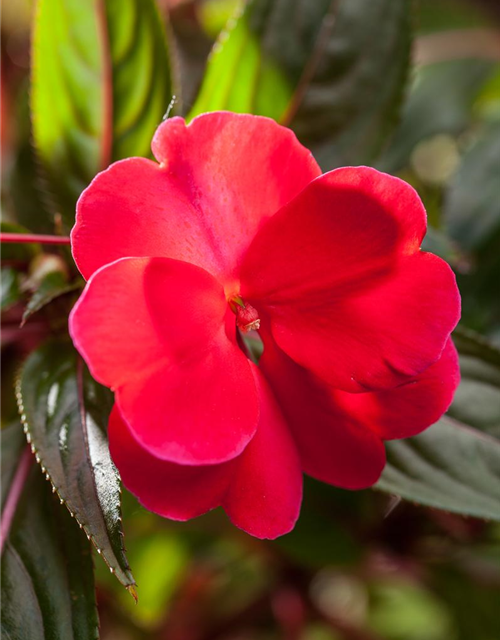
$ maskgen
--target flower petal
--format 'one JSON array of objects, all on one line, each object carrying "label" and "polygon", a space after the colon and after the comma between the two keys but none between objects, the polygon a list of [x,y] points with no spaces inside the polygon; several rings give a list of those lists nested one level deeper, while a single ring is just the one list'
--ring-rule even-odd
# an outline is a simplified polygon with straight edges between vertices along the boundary
[{"label": "flower petal", "polygon": [[133,158],[116,163],[97,176],[78,201],[76,224],[72,233],[73,254],[78,267],[85,278],[89,278],[96,269],[121,257],[167,257],[187,261],[202,267],[227,284],[235,276],[236,268],[262,221],[292,199],[321,172],[309,151],[302,147],[291,131],[264,117],[220,112],[198,116],[189,126],[179,117],[169,119],[160,125],[151,144],[160,165],[145,159]]},{"label": "flower petal", "polygon": [[298,518],[302,497],[302,470],[296,447],[276,401],[264,378],[255,368],[254,371],[259,389],[261,406],[259,426],[254,437],[238,460],[235,470],[235,474],[223,502],[223,506],[232,522],[238,527],[259,538],[273,539],[290,531]]},{"label": "flower petal", "polygon": [[348,489],[362,489],[373,485],[378,479],[385,465],[385,451],[381,438],[373,431],[361,425],[352,417],[337,407],[327,386],[295,363],[274,344],[272,339],[268,337],[260,363],[261,369],[272,388],[282,408],[297,445],[304,472],[324,482]]},{"label": "flower petal", "polygon": [[164,517],[183,521],[199,516],[220,505],[234,472],[234,465],[237,459],[222,464],[201,466],[181,465],[163,460],[153,455],[139,443],[122,417],[116,403],[110,416],[108,429],[110,452],[119,471],[123,482],[129,491],[135,495],[144,507]]},{"label": "flower petal", "polygon": [[241,271],[242,296],[256,308],[261,316],[268,315],[274,339],[290,357],[335,387],[354,392],[394,387],[407,381],[424,370],[439,358],[450,333],[459,319],[459,297],[453,273],[447,264],[435,256],[417,251],[425,229],[425,213],[416,192],[402,181],[371,169],[361,167],[333,171],[312,182],[304,191],[263,226],[247,252]]},{"label": "flower petal", "polygon": [[439,420],[449,407],[460,379],[458,355],[450,337],[440,359],[412,381],[397,388],[371,393],[357,393],[353,394],[337,390],[331,392],[332,401],[338,408],[362,425],[378,434],[382,439],[387,440],[410,437],[419,433]]},{"label": "flower petal", "polygon": [[222,464],[197,466],[177,464],[160,459],[153,455],[138,442],[115,404],[109,420],[109,441],[111,454],[125,485],[146,508],[165,517],[177,520],[186,520],[200,515],[222,504],[232,522],[238,527],[259,538],[275,538],[290,531],[298,518],[302,494],[302,471],[296,448],[274,399],[263,377],[255,370],[256,379],[261,395],[262,406],[258,428],[255,436],[240,456]]},{"label": "flower petal", "polygon": [[221,286],[210,274],[190,264],[164,258],[121,259],[102,268],[92,276],[70,316],[70,331],[75,345],[86,361],[95,379],[115,390],[119,408],[137,439],[157,457],[183,464],[211,464],[225,461],[239,455],[254,435],[258,419],[258,397],[249,361],[236,344],[234,318],[228,308]]}]

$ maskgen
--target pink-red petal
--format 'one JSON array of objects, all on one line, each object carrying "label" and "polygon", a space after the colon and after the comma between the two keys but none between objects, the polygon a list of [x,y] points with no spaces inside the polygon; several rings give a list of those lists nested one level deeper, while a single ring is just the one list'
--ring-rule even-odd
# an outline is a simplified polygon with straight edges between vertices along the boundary
[{"label": "pink-red petal", "polygon": [[225,461],[239,455],[254,435],[258,419],[258,396],[249,362],[235,342],[234,317],[228,309],[221,285],[208,273],[196,266],[164,258],[121,259],[102,268],[92,276],[70,316],[70,331],[74,342],[97,380],[115,390],[119,408],[137,439],[157,457],[183,464],[211,464]]},{"label": "pink-red petal", "polygon": [[459,381],[458,356],[450,338],[440,359],[412,381],[397,388],[379,392],[349,393],[330,387],[294,362],[280,350],[268,335],[265,348],[261,361],[262,371],[270,383],[284,411],[300,452],[304,471],[316,478],[335,485],[352,489],[367,487],[375,483],[384,467],[385,459],[382,441],[413,436],[435,423],[449,407]]},{"label": "pink-red petal", "polygon": [[125,485],[146,508],[168,518],[179,520],[186,520],[200,515],[222,504],[232,522],[238,527],[259,538],[275,538],[290,531],[298,518],[302,494],[302,471],[297,451],[274,398],[262,377],[254,371],[260,392],[261,407],[259,425],[255,436],[240,456],[222,464],[193,466],[175,464],[158,458],[138,443],[116,405],[111,414],[109,424],[109,440],[111,454]]},{"label": "pink-red petal", "polygon": [[267,118],[223,112],[200,115],[189,126],[179,117],[169,119],[160,125],[154,137],[152,147],[160,165],[145,159],[133,158],[116,163],[95,178],[78,201],[76,224],[72,233],[73,254],[78,267],[86,279],[101,266],[123,257],[143,256],[175,258],[201,266],[227,285],[236,277],[238,264],[262,222],[299,193],[307,184],[321,173],[309,151],[301,146],[292,132]]},{"label": "pink-red petal", "polygon": [[248,251],[241,272],[242,294],[261,314],[268,316],[274,339],[290,357],[332,385],[350,392],[389,388],[402,384],[424,370],[439,358],[449,335],[459,319],[459,297],[454,276],[448,265],[435,256],[417,251],[425,229],[425,213],[416,192],[402,181],[370,168],[338,169],[313,181],[304,191],[263,226]]},{"label": "pink-red petal", "polygon": [[232,522],[238,527],[259,538],[273,539],[291,531],[299,515],[302,496],[302,470],[297,450],[286,423],[273,395],[262,375],[255,369],[256,380],[260,393],[260,421],[256,434],[243,453],[238,459],[233,479],[223,500],[223,506]]},{"label": "pink-red petal", "polygon": [[122,417],[116,404],[110,416],[108,429],[110,451],[124,484],[139,500],[145,508],[167,518],[184,521],[199,516],[220,505],[233,475],[236,459],[221,464],[201,466],[181,465],[166,461],[153,455],[139,443]]},{"label": "pink-red petal", "polygon": [[332,400],[329,389],[307,371],[297,365],[274,345],[271,338],[265,342],[264,353],[260,361],[263,372],[270,384],[280,404],[299,451],[304,472],[321,481],[348,489],[362,489],[373,485],[378,479],[385,465],[385,451],[381,438],[373,431],[359,424],[356,420],[339,409]]},{"label": "pink-red petal", "polygon": [[361,393],[353,394],[337,390],[331,392],[332,402],[347,415],[355,419],[358,423],[375,432],[384,440],[406,438],[417,434],[438,421],[449,407],[460,380],[458,354],[450,337],[439,360],[410,382],[396,388],[372,393]]}]

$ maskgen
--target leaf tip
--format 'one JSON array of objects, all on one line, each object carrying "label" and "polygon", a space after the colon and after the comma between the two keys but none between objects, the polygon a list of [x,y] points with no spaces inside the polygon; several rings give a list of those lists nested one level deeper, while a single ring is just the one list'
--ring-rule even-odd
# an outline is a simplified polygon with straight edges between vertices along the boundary
[{"label": "leaf tip", "polygon": [[127,591],[130,593],[134,600],[136,605],[138,602],[138,596],[137,592],[136,585],[132,584],[126,587]]}]

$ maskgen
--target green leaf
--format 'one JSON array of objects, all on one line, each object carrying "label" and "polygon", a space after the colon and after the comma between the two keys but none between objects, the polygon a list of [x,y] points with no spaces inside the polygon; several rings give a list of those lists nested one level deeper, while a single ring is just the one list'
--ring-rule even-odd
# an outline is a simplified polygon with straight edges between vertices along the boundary
[{"label": "green leaf", "polygon": [[454,401],[448,412],[450,416],[495,437],[500,440],[500,350],[483,338],[472,332],[461,329],[455,336],[455,342],[460,351],[461,383],[455,395]]},{"label": "green leaf", "polygon": [[21,296],[18,274],[16,270],[10,267],[5,267],[1,269],[0,296],[1,300],[0,305],[2,311],[7,309],[17,302]]},{"label": "green leaf", "polygon": [[465,256],[461,253],[456,245],[446,234],[432,226],[428,225],[426,234],[422,242],[422,250],[433,253],[437,255],[452,265],[455,265],[466,262]]},{"label": "green leaf", "polygon": [[494,123],[487,127],[475,143],[464,156],[460,167],[450,186],[445,202],[444,213],[447,233],[467,251],[477,251],[495,238],[500,240],[500,181],[499,177],[500,157],[500,123]]},{"label": "green leaf", "polygon": [[455,330],[453,335],[455,343],[461,355],[474,357],[481,362],[490,364],[500,369],[500,349],[495,345],[489,342],[488,340],[477,333],[459,325]]},{"label": "green leaf", "polygon": [[346,1],[326,0],[252,0],[241,17],[232,23],[232,28],[221,36],[215,46],[200,93],[190,114],[190,118],[202,112],[223,109],[269,116],[293,128],[302,142],[311,149],[324,169],[347,164],[367,162],[377,154],[396,118],[409,65],[410,31],[410,2],[394,2],[390,0],[350,0]]},{"label": "green leaf", "polygon": [[[23,490],[3,553],[1,570],[2,594],[1,629],[4,640],[92,640],[99,638],[99,623],[96,605],[92,560],[90,544],[71,518],[67,510],[60,507],[37,468],[33,467]],[[2,449],[2,467],[7,453]],[[22,436],[20,425],[16,423],[15,427]]]},{"label": "green leaf", "polygon": [[51,302],[56,298],[62,295],[81,289],[83,285],[82,281],[68,283],[64,274],[59,271],[54,271],[48,273],[43,279],[39,286],[30,299],[23,314],[21,326],[35,313]]},{"label": "green leaf", "polygon": [[449,511],[490,519],[500,520],[500,444],[498,440],[453,419],[445,415],[440,421],[418,436],[410,439],[387,443],[387,456],[388,462],[381,479],[375,487],[415,502]]},{"label": "green leaf", "polygon": [[416,437],[405,440],[387,442],[388,463],[376,487],[418,503],[459,513],[500,521],[500,352],[483,339],[468,331],[458,330],[456,341],[461,353],[462,380],[450,410],[440,421]]},{"label": "green leaf", "polygon": [[77,198],[97,172],[107,167],[111,161],[132,155],[149,156],[152,136],[166,110],[172,95],[170,67],[164,31],[154,0],[39,0],[33,36],[32,109],[34,142],[53,201],[53,209],[62,213],[66,227],[70,228],[74,220],[74,209]]},{"label": "green leaf", "polygon": [[22,369],[17,387],[18,401],[24,428],[45,473],[70,511],[92,541],[118,580],[134,594],[134,582],[124,550],[122,537],[119,476],[111,460],[105,430],[112,403],[112,394],[94,381],[69,341],[49,341],[30,355]]},{"label": "green leaf", "polygon": [[394,134],[389,147],[377,164],[379,169],[392,173],[399,171],[408,164],[412,152],[417,144],[423,140],[439,134],[459,135],[469,126],[474,99],[492,73],[495,68],[495,63],[488,60],[462,59],[436,63],[417,70],[412,89],[403,110],[401,122]]},{"label": "green leaf", "polygon": [[476,129],[476,140],[465,153],[460,166],[445,196],[444,207],[444,221],[446,230],[455,243],[471,255],[470,268],[464,273],[458,273],[458,281],[462,296],[463,306],[463,319],[469,325],[485,333],[495,332],[499,328],[498,323],[500,315],[500,297],[497,292],[500,279],[500,184],[498,167],[500,166],[500,123],[496,122]]},{"label": "green leaf", "polygon": [[10,485],[14,476],[19,458],[22,450],[26,447],[26,441],[18,420],[1,430],[1,458],[2,462],[1,467],[1,509],[3,509]]}]

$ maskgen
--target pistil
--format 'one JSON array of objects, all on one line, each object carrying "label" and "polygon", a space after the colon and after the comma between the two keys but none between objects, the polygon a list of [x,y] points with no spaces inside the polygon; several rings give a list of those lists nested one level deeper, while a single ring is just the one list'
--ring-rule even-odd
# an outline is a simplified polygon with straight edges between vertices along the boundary
[{"label": "pistil", "polygon": [[259,330],[261,321],[257,311],[253,306],[246,302],[238,295],[231,297],[228,302],[231,309],[236,316],[236,324],[241,331],[245,333],[254,330]]}]

